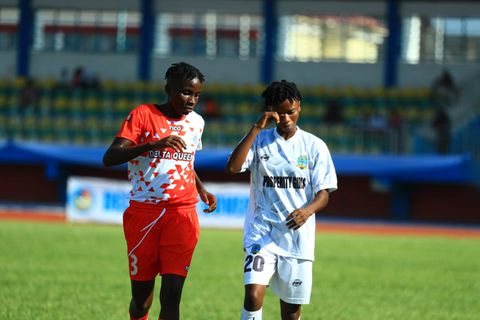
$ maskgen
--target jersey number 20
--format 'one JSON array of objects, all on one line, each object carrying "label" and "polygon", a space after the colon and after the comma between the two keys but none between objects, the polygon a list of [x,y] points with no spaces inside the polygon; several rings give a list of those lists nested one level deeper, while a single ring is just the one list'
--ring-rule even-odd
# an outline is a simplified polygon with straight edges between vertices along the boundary
[{"label": "jersey number 20", "polygon": [[261,255],[257,255],[253,256],[254,255],[248,255],[245,260],[245,262],[244,273],[249,272],[253,270],[259,272],[263,271],[264,267],[265,260],[264,259]]}]

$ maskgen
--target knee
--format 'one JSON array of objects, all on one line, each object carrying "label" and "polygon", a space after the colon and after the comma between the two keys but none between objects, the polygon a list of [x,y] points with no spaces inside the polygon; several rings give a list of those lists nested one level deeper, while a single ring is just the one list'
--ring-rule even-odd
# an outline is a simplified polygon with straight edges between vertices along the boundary
[{"label": "knee", "polygon": [[153,299],[151,295],[144,301],[139,301],[132,297],[129,310],[130,310],[130,314],[135,317],[140,317],[145,315],[149,310],[152,304]]},{"label": "knee", "polygon": [[148,311],[151,306],[153,301],[154,287],[154,281],[132,281],[132,298],[130,304],[130,310],[135,313],[140,314]]},{"label": "knee", "polygon": [[244,306],[246,310],[253,311],[258,310],[263,306],[264,291],[263,289],[255,286],[251,287],[246,286],[245,291],[245,297]]}]

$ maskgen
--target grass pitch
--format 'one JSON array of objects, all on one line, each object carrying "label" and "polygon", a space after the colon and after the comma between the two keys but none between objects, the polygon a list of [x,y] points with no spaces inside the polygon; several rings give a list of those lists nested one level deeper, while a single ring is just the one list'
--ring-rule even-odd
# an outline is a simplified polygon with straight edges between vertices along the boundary
[{"label": "grass pitch", "polygon": [[[359,235],[355,234],[317,234],[316,259],[314,266],[314,285],[311,304],[303,306],[302,319],[350,320],[459,319],[477,319],[480,312],[480,240],[431,237]],[[50,320],[55,319],[128,319],[129,288],[128,267],[122,230],[120,226],[55,224],[0,221],[0,319]],[[223,230],[203,229],[184,290],[181,308],[182,319],[204,320],[220,320],[239,319],[243,298],[243,266],[242,235],[240,230]],[[279,319],[279,301],[271,292],[267,291],[264,307],[264,319]],[[157,319],[159,308],[156,298],[150,319]],[[156,288],[157,298],[160,283],[159,279]]]}]

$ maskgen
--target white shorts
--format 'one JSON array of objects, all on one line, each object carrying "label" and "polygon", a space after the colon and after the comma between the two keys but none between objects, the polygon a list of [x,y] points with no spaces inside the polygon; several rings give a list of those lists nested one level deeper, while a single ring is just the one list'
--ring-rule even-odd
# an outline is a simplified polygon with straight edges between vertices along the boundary
[{"label": "white shorts", "polygon": [[254,284],[269,285],[276,295],[282,300],[287,303],[294,304],[309,304],[310,300],[312,284],[312,275],[313,261],[281,256],[279,256],[263,248],[258,253],[252,254],[247,252],[245,256],[244,267],[244,284]]}]

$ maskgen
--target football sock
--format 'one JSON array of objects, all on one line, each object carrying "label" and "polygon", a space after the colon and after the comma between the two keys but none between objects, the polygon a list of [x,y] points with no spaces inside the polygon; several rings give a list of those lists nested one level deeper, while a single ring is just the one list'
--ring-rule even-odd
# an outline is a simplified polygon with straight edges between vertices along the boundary
[{"label": "football sock", "polygon": [[149,314],[148,316],[148,312],[147,314],[140,318],[136,318],[132,316],[130,316],[130,320],[148,320]]},{"label": "football sock", "polygon": [[243,308],[242,311],[241,316],[241,320],[262,320],[262,308],[256,311],[248,311]]}]

